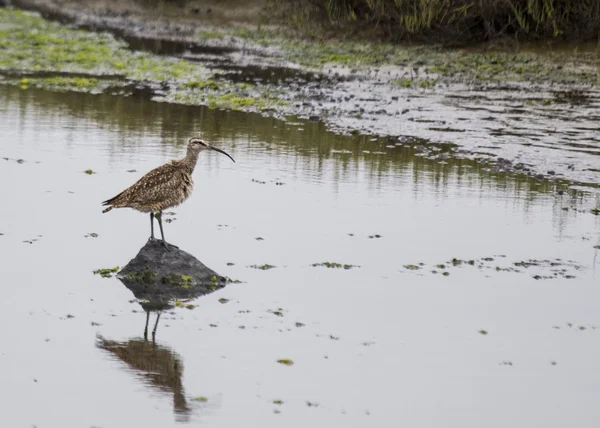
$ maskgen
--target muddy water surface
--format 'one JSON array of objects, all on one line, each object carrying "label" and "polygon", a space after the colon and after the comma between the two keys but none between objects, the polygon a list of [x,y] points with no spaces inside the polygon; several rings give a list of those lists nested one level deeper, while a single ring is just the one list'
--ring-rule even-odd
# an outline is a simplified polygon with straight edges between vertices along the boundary
[{"label": "muddy water surface", "polygon": [[[127,98],[105,95],[68,94],[0,87],[0,199],[0,255],[2,275],[0,371],[1,426],[19,427],[98,427],[200,425],[223,427],[381,426],[444,427],[567,426],[594,427],[600,415],[596,402],[599,382],[600,326],[599,298],[594,262],[600,238],[594,196],[522,177],[490,174],[471,161],[443,159],[446,147],[432,147],[435,159],[428,159],[404,141],[335,136],[316,123],[268,119],[255,115],[152,102],[140,94]],[[91,271],[125,265],[149,237],[147,216],[126,209],[103,214],[99,203],[131,184],[149,169],[184,153],[185,140],[196,133],[231,153],[237,164],[218,154],[202,153],[195,173],[196,187],[192,198],[168,217],[174,220],[164,226],[167,238],[220,273],[242,281],[197,300],[195,309],[177,308],[161,315],[155,344],[142,340],[146,314],[117,278],[102,278]],[[350,269],[311,265],[325,262],[356,265]],[[268,270],[251,268],[267,264],[276,266]],[[293,360],[293,366],[277,363],[281,359]]]}]

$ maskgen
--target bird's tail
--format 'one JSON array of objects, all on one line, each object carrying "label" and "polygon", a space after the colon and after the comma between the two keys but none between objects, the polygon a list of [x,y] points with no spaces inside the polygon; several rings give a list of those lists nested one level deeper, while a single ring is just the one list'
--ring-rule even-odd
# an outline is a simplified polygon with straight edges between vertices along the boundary
[{"label": "bird's tail", "polygon": [[105,213],[111,210],[116,207],[114,205],[118,204],[118,199],[121,195],[122,197],[123,192],[122,192],[117,195],[109,199],[102,202],[103,207],[108,205],[109,207],[103,210],[103,213]]}]

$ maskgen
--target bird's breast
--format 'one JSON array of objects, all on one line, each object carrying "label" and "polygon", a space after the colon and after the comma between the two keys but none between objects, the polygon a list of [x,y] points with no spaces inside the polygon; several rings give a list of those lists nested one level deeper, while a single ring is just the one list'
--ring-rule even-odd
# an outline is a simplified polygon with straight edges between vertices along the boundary
[{"label": "bird's breast", "polygon": [[183,183],[183,189],[182,187],[183,195],[184,199],[188,199],[191,194],[193,189],[193,181],[191,177],[192,176],[184,176]]}]

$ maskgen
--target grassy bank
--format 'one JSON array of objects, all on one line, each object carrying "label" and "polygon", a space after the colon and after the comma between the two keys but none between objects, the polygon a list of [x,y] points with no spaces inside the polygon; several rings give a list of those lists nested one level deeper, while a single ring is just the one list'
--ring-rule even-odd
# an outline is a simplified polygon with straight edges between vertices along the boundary
[{"label": "grassy bank", "polygon": [[378,0],[270,0],[275,10],[285,10],[285,16],[288,22],[298,27],[327,29],[347,32],[366,31],[394,40],[413,40],[443,42],[450,44],[471,43],[497,39],[509,35],[516,41],[544,38],[587,41],[597,40],[600,34],[600,2],[595,0]]}]

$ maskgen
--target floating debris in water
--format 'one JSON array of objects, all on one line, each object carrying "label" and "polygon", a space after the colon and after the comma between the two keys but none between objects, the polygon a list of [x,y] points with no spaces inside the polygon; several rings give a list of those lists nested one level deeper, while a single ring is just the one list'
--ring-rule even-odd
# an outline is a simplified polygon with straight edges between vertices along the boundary
[{"label": "floating debris in water", "polygon": [[487,331],[482,329],[483,330],[479,330],[479,334],[483,335],[487,335],[488,333]]},{"label": "floating debris in water", "polygon": [[359,265],[343,264],[335,262],[324,262],[322,263],[314,263],[310,266],[317,267],[323,267],[337,269],[344,268],[342,269],[348,270],[353,268],[357,268],[361,267]]},{"label": "floating debris in water", "polygon": [[88,169],[84,171],[85,174],[90,175],[95,174],[95,173],[92,169]]},{"label": "floating debris in water", "polygon": [[117,266],[113,268],[108,268],[98,269],[93,271],[93,274],[98,275],[99,275],[103,278],[110,278],[119,271],[119,266]]},{"label": "floating debris in water", "polygon": [[247,266],[254,269],[267,270],[275,268],[276,266],[268,264],[265,264],[261,265],[255,265]]},{"label": "floating debris in water", "polygon": [[300,322],[296,322],[295,325],[296,327],[301,328],[299,327],[304,327],[305,325],[305,324]]},{"label": "floating debris in water", "polygon": [[91,233],[89,233],[85,235],[86,239],[88,237],[97,238],[99,235],[97,233],[93,232]]},{"label": "floating debris in water", "polygon": [[219,301],[219,303],[224,304],[228,303],[229,301],[230,300],[225,298],[221,298],[217,301]]},{"label": "floating debris in water", "polygon": [[208,400],[208,398],[204,396],[197,396],[193,398],[193,401],[202,402],[207,402]]},{"label": "floating debris in water", "polygon": [[273,402],[273,404],[279,405],[283,405],[284,403],[284,401],[279,399],[275,399],[271,402]]},{"label": "floating debris in water", "polygon": [[256,237],[255,240],[259,241],[263,241],[265,239],[261,237]]},{"label": "floating debris in water", "polygon": [[381,235],[377,234],[373,235],[369,235],[368,238],[371,239],[378,239],[382,237]]},{"label": "floating debris in water", "polygon": [[288,366],[292,366],[294,363],[292,359],[289,359],[285,358],[283,359],[279,359],[278,358],[277,363],[282,364]]},{"label": "floating debris in water", "polygon": [[[498,262],[497,258],[506,258],[505,254],[492,257],[484,257],[477,259],[472,259],[466,260],[454,258],[444,263],[438,263],[433,265],[436,269],[429,270],[433,274],[441,273],[437,269],[442,270],[441,274],[444,276],[450,276],[448,269],[469,266],[473,266],[480,270],[485,269],[492,269],[498,272],[525,273],[523,271],[534,267],[538,270],[545,270],[550,272],[537,272],[532,275],[532,278],[537,280],[563,278],[568,279],[572,279],[576,278],[573,271],[580,271],[585,267],[571,260],[553,259],[538,260],[534,259],[524,260],[513,262],[503,266],[495,264],[491,264],[491,262]],[[420,270],[425,264],[420,262],[418,265],[413,264],[403,265],[406,270]]]}]

